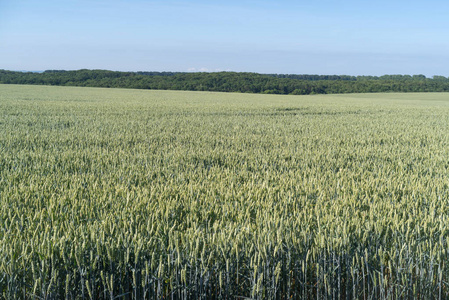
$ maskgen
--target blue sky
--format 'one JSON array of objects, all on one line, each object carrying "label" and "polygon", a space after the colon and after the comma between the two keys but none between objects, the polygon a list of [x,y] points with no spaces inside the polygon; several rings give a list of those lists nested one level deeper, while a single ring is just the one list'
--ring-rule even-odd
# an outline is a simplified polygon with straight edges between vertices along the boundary
[{"label": "blue sky", "polygon": [[74,69],[104,69],[126,71],[244,71],[264,73],[374,75],[392,74],[416,74],[449,76],[449,1],[383,1],[330,1],[247,0],[233,1],[174,1],[114,0],[0,0],[0,69],[17,70]]}]

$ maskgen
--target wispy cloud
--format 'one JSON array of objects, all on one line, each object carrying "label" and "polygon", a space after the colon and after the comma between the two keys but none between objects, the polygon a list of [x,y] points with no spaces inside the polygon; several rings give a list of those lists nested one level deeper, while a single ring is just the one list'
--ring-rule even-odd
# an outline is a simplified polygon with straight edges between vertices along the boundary
[{"label": "wispy cloud", "polygon": [[199,68],[194,67],[191,67],[187,69],[187,72],[218,72],[229,71],[233,71],[230,69],[212,68],[201,67]]}]

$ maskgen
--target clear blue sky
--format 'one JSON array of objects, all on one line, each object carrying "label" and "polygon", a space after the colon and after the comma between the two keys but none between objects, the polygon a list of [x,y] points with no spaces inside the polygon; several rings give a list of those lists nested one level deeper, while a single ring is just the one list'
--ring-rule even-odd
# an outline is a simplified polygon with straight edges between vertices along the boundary
[{"label": "clear blue sky", "polygon": [[416,74],[449,76],[449,1],[396,1],[392,0],[368,1],[361,0],[335,1],[244,0],[214,1],[193,0],[188,1],[99,0],[0,0],[0,69],[18,70],[73,69],[103,69],[129,71],[218,71],[225,70],[269,73],[324,74],[372,75],[395,74]]}]

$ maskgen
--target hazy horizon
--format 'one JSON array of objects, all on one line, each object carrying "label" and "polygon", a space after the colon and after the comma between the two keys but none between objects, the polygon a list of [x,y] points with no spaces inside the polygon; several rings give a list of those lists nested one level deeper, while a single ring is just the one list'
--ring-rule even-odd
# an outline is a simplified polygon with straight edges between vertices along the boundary
[{"label": "hazy horizon", "polygon": [[294,73],[264,73],[245,71],[199,71],[201,70],[195,71],[172,71],[168,70],[164,71],[144,70],[130,71],[123,71],[104,69],[90,69],[84,68],[82,69],[58,69],[36,70],[5,70],[7,71],[29,73],[27,72],[36,73],[43,73],[46,71],[69,71],[92,70],[99,70],[117,72],[135,72],[133,73],[142,72],[159,72],[164,73],[162,72],[173,73],[214,73],[225,72],[248,73],[253,73],[263,75],[274,75],[272,74],[281,75],[309,75],[314,76],[312,75],[325,76],[369,76],[380,77],[386,75],[386,76],[393,75],[391,76],[398,75],[408,75],[412,76],[417,75],[423,75],[427,78],[431,79],[436,76],[443,76],[441,75],[435,75],[427,76],[423,74],[391,74],[373,75],[367,74],[369,75],[359,75],[337,74],[316,74]]}]

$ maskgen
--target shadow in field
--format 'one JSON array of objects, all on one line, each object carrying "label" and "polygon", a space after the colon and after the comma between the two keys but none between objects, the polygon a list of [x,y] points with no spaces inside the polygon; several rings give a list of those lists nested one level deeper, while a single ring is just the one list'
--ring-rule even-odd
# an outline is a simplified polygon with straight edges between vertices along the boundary
[{"label": "shadow in field", "polygon": [[267,112],[260,114],[262,115],[275,116],[290,116],[301,115],[305,116],[310,115],[314,115],[318,116],[320,115],[327,116],[350,115],[366,114],[367,113],[360,110],[352,111],[343,111],[321,110],[311,110],[308,108],[302,108],[288,107],[286,108],[278,108],[271,112]]},{"label": "shadow in field", "polygon": [[176,111],[163,114],[166,116],[193,117],[191,116],[211,117],[209,116],[218,117],[252,117],[277,116],[281,117],[294,116],[337,116],[354,115],[371,114],[375,113],[371,111],[371,112],[359,110],[346,111],[324,110],[313,110],[309,108],[302,108],[289,107],[285,108],[277,108],[269,110],[268,109],[260,110],[229,111],[211,111],[207,112],[189,111]]}]

